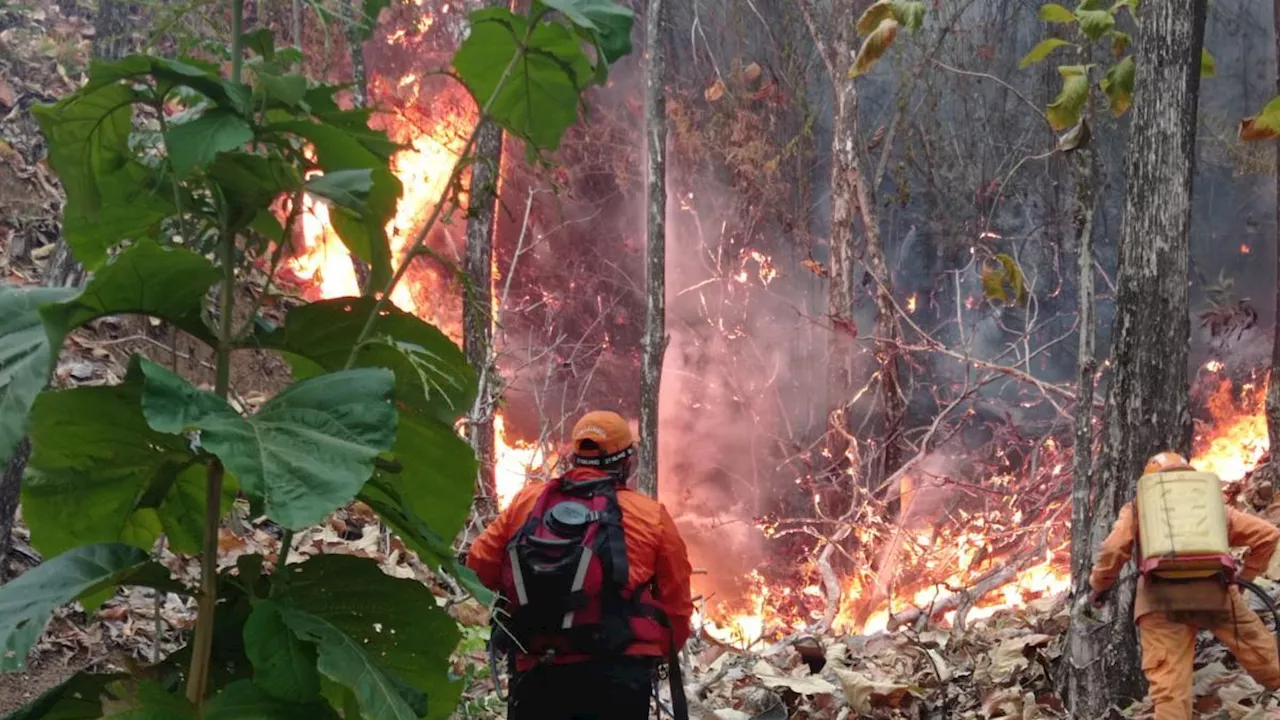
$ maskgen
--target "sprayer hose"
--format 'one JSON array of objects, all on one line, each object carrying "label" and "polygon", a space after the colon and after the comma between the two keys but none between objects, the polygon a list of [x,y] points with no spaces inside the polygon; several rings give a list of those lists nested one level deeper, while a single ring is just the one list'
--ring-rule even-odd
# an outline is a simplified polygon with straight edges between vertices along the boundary
[{"label": "sprayer hose", "polygon": [[1275,632],[1280,642],[1280,609],[1273,598],[1263,589],[1252,582],[1237,578],[1234,582],[1240,586],[1251,592],[1260,599],[1265,606],[1270,610],[1275,622]]}]

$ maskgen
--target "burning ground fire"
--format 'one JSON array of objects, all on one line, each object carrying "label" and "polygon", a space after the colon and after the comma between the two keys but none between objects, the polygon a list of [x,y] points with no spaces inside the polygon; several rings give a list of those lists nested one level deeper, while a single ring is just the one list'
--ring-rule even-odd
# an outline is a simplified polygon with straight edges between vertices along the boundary
[{"label": "burning ground fire", "polygon": [[[892,629],[900,616],[925,609],[946,624],[955,620],[963,591],[985,577],[989,591],[964,608],[970,621],[1068,591],[1064,504],[1045,510],[1058,535],[1041,537],[1040,548],[1010,564],[1014,552],[1007,538],[1016,537],[1023,511],[1008,504],[984,512],[953,512],[922,527],[902,527],[890,538],[865,529],[853,531],[863,547],[888,547],[883,556],[897,578],[876,577],[873,571],[839,579],[843,601],[833,623],[837,629],[864,632]],[[811,579],[808,585],[771,579],[767,570],[752,570],[738,598],[706,597],[699,619],[706,634],[723,642],[747,648],[813,626],[823,615],[827,596],[811,557],[799,575]],[[429,131],[387,120],[392,138],[409,146],[394,158],[394,168],[406,191],[387,230],[395,253],[401,254],[442,194],[471,120],[459,115],[447,117]],[[1229,481],[1241,478],[1266,451],[1263,382],[1248,382],[1238,387],[1229,379],[1219,375],[1207,406],[1212,421],[1196,438],[1194,464]],[[349,256],[330,224],[326,206],[307,197],[301,216],[298,253],[288,261],[286,279],[302,287],[310,299],[357,295],[359,289]],[[529,479],[544,479],[553,471],[557,458],[540,444],[521,441],[509,433],[503,414],[495,417],[495,477],[499,506],[505,506]],[[391,297],[396,306],[436,323],[457,341],[462,329],[440,317],[430,301],[433,289],[430,272],[411,273]],[[778,275],[768,256],[750,250],[732,279],[744,285],[754,275],[765,286]],[[1044,446],[1046,461],[1041,473],[1058,486],[1070,482],[1070,454],[1049,441]],[[975,484],[1012,495],[1030,479],[996,475],[980,478]],[[863,597],[881,597],[872,607],[857,604]],[[917,297],[907,299],[908,312],[915,312]],[[1205,367],[1211,373],[1220,374],[1221,364]],[[767,538],[773,528],[761,527]],[[934,614],[931,608],[949,608]]]}]

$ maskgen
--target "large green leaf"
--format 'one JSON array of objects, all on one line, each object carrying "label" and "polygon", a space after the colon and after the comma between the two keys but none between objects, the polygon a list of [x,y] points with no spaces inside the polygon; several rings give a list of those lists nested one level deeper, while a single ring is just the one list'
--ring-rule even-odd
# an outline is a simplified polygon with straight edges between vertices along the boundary
[{"label": "large green leaf", "polygon": [[238,115],[226,110],[215,109],[203,113],[195,118],[180,124],[171,125],[165,136],[166,149],[175,174],[180,178],[184,178],[194,170],[206,167],[213,162],[218,153],[239,149],[253,140],[253,132],[248,123]]},{"label": "large green leaf", "polygon": [[[470,446],[445,424],[402,412],[393,458],[396,469],[380,469],[375,479],[362,490],[361,499],[379,506],[397,508],[399,513],[419,519],[430,529],[432,536],[422,538],[420,528],[406,517],[386,517],[387,522],[422,555],[428,552],[439,555],[441,548],[433,547],[437,538],[443,540],[446,548],[464,524],[473,499],[477,464]],[[443,550],[445,558],[453,554],[449,550]]]},{"label": "large green leaf", "polygon": [[50,106],[34,105],[32,111],[48,144],[49,161],[61,180],[66,195],[63,232],[77,259],[91,270],[95,270],[107,259],[107,251],[121,240],[145,234],[172,210],[165,196],[155,184],[153,173],[135,160],[129,145],[135,92],[125,85],[115,84],[92,90],[79,91]]},{"label": "large green leaf", "polygon": [[291,703],[272,696],[250,681],[241,680],[229,684],[208,702],[205,711],[205,720],[335,720],[339,717],[328,704],[319,700],[302,703]]},{"label": "large green leaf", "polygon": [[52,368],[53,357],[49,338],[38,311],[42,305],[64,301],[76,295],[77,291],[69,288],[17,287],[0,283],[0,458],[7,458],[25,432],[28,414],[37,394],[46,384]]},{"label": "large green leaf", "polygon": [[199,316],[204,294],[219,274],[205,257],[183,249],[163,249],[152,240],[140,240],[99,270],[79,295],[74,289],[20,288],[0,284],[0,456],[7,456],[24,432],[26,418],[37,393],[46,385],[56,354],[68,331],[102,316],[121,314],[145,314],[165,319],[198,338],[212,343],[212,337]]},{"label": "large green leaf", "polygon": [[[377,318],[372,333],[373,341],[362,346],[354,364],[359,367],[385,367],[395,372],[397,401],[419,413],[449,424],[470,410],[478,391],[478,377],[459,347],[436,327],[389,304]],[[251,345],[281,351],[292,364],[296,377],[302,378],[345,367],[348,356],[376,303],[370,298],[337,298],[309,304],[290,310],[283,327],[251,340]]]},{"label": "large green leaf", "polygon": [[1056,3],[1047,3],[1039,8],[1037,15],[1043,21],[1053,23],[1070,23],[1076,20],[1075,16],[1068,8]]},{"label": "large green leaf", "polygon": [[96,675],[80,672],[58,685],[46,691],[22,708],[4,717],[4,720],[99,720],[102,716],[102,704],[100,699],[106,684],[122,678],[122,675]]},{"label": "large green leaf", "polygon": [[385,143],[385,135],[365,128],[344,128],[331,123],[288,121],[270,125],[271,130],[295,135],[308,141],[314,148],[319,165],[327,173],[346,170],[369,170],[372,182],[363,212],[356,213],[339,206],[331,210],[330,219],[336,231],[351,252],[371,265],[370,283],[376,288],[384,287],[391,277],[391,251],[385,228],[394,215],[403,188],[396,176],[389,170],[385,157],[369,147],[370,139],[375,143],[380,137]]},{"label": "large green leaf", "polygon": [[373,188],[372,170],[367,169],[336,170],[310,179],[305,183],[305,189],[309,193],[326,199],[357,214],[363,214],[366,210],[368,197]]},{"label": "large green leaf", "polygon": [[[30,432],[33,450],[22,492],[24,517],[31,530],[33,545],[48,557],[83,544],[97,542],[121,542],[149,550],[161,531],[169,532],[175,551],[198,552],[205,505],[205,466],[196,465],[183,437],[152,431],[142,414],[142,382],[136,371],[118,386],[84,387],[40,394],[32,413]],[[229,509],[235,498],[235,478],[225,479],[222,509]]]},{"label": "large green leaf", "polygon": [[148,553],[138,548],[119,544],[99,544],[79,547],[50,559],[0,587],[0,672],[24,670],[28,652],[42,632],[54,610],[59,606],[84,596],[146,577],[147,585],[160,584],[165,589],[181,590],[181,586],[167,580],[169,571],[150,560]]},{"label": "large green leaf", "polygon": [[111,697],[103,703],[104,716],[117,720],[197,720],[197,711],[181,692],[170,692],[160,681],[150,678],[128,677],[111,683],[107,688]]},{"label": "large green leaf", "polygon": [[164,94],[175,87],[189,88],[205,96],[217,106],[247,117],[251,108],[251,92],[248,86],[224,79],[217,71],[217,66],[193,59],[173,60],[151,55],[133,55],[114,61],[94,61],[90,68],[90,80],[83,90],[95,90],[118,83],[122,80],[136,81],[145,75],[153,76],[159,91]]},{"label": "large green leaf", "polygon": [[1047,114],[1051,127],[1056,131],[1061,131],[1074,126],[1078,122],[1081,112],[1088,97],[1088,72],[1086,66],[1059,66],[1059,73],[1063,79],[1063,88],[1053,103],[1047,107]]},{"label": "large green leaf", "polygon": [[1107,70],[1099,85],[1107,97],[1111,110],[1116,117],[1120,117],[1129,109],[1134,85],[1135,69],[1135,62],[1133,56],[1129,56]]},{"label": "large green leaf", "polygon": [[1020,62],[1019,68],[1024,69],[1029,66],[1044,59],[1054,50],[1062,46],[1071,45],[1067,41],[1056,38],[1048,38],[1035,45]]},{"label": "large green leaf", "polygon": [[139,361],[146,378],[143,407],[148,423],[157,431],[177,434],[198,428],[202,448],[219,457],[227,469],[238,478],[241,488],[254,502],[261,502],[267,516],[289,529],[299,529],[319,522],[336,508],[352,500],[372,473],[377,454],[393,447],[397,415],[393,402],[394,378],[388,370],[360,369],[326,374],[295,383],[265,403],[255,415],[242,418],[228,403],[210,392],[198,390],[181,377],[147,360]]},{"label": "large green leaf", "polygon": [[[419,694],[427,696],[427,717],[436,720],[448,719],[461,690],[462,683],[449,680],[449,656],[461,638],[455,622],[441,609],[431,591],[415,580],[392,578],[381,571],[375,561],[343,555],[322,555],[290,567],[285,600],[290,604],[281,611],[287,625],[302,638],[318,644],[321,673],[354,689],[365,716],[373,718],[420,717],[401,714]],[[359,674],[370,669],[373,678],[359,678]]]},{"label": "large green leaf", "polygon": [[[153,507],[168,539],[170,549],[175,552],[195,555],[202,551],[204,522],[207,503],[208,467],[202,464],[186,467],[168,487],[154,485],[147,489],[152,495],[145,494],[137,503],[139,510]],[[228,513],[234,504],[239,491],[238,482],[233,474],[224,472],[221,486],[220,515]]]},{"label": "large green leaf", "polygon": [[1094,10],[1077,9],[1076,14],[1081,32],[1091,41],[1096,41],[1112,29],[1115,24],[1115,18],[1109,11],[1104,9]]},{"label": "large green leaf", "polygon": [[[223,152],[218,154],[208,170],[209,177],[218,185],[229,208],[229,228],[237,232],[252,224],[264,212],[279,227],[279,221],[267,211],[271,204],[281,193],[290,192],[300,187],[302,180],[296,168],[290,163],[279,157],[258,155],[245,152]],[[280,229],[272,233],[265,233],[274,240],[280,240]]]},{"label": "large green leaf", "polygon": [[580,95],[594,79],[593,66],[583,51],[579,38],[566,26],[559,23],[539,23],[530,31],[529,19],[500,6],[475,11],[470,14],[471,31],[454,56],[454,69],[480,107],[489,107],[490,116],[508,131],[526,140],[532,150],[556,150],[566,130],[576,121]]},{"label": "large green leaf", "polygon": [[320,679],[317,669],[317,655],[315,646],[299,639],[291,632],[280,615],[278,606],[268,603],[256,605],[244,628],[245,651],[254,668],[254,683],[264,691],[278,700],[303,703],[315,700],[320,694]]},{"label": "large green leaf", "polygon": [[65,333],[95,319],[109,315],[138,314],[161,318],[207,343],[213,344],[214,338],[200,317],[204,298],[208,289],[220,276],[218,269],[204,256],[186,249],[174,247],[165,248],[148,238],[136,242],[96,273],[78,297],[40,310],[52,336],[60,346]]},{"label": "large green leaf", "polygon": [[541,0],[541,4],[561,12],[574,23],[580,27],[590,31],[596,36],[605,64],[611,64],[632,52],[631,34],[634,21],[634,13],[629,9],[609,0]]}]

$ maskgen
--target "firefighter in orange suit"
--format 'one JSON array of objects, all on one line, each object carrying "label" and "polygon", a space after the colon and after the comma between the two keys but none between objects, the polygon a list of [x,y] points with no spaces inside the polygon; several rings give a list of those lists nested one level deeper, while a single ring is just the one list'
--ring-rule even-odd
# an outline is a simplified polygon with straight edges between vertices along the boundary
[{"label": "firefighter in orange suit", "polygon": [[[1133,617],[1138,625],[1142,652],[1142,668],[1148,680],[1155,720],[1192,720],[1193,663],[1197,630],[1208,629],[1231,650],[1241,666],[1267,690],[1280,689],[1280,664],[1276,638],[1244,600],[1238,586],[1215,578],[1171,581],[1139,575]],[[1137,532],[1133,502],[1122,507],[1110,535],[1104,540],[1090,577],[1092,604],[1100,607],[1133,553]],[[1280,529],[1260,518],[1227,507],[1228,541],[1232,547],[1249,547],[1249,552],[1237,576],[1250,581],[1266,569],[1280,539]],[[1165,451],[1149,459],[1144,473],[1192,469],[1184,457]]]},{"label": "firefighter in orange suit", "polygon": [[[586,615],[592,606],[603,608],[602,613],[624,612],[621,622],[604,623],[603,634],[631,623],[634,631],[621,630],[619,647],[603,652],[595,635],[575,640],[574,630],[530,632],[514,655],[508,714],[509,720],[639,720],[649,717],[652,673],[657,663],[682,648],[689,636],[693,606],[690,587],[691,571],[686,545],[664,505],[626,486],[635,466],[634,443],[628,423],[615,412],[597,411],[584,415],[573,428],[573,467],[563,478],[527,486],[471,546],[466,562],[483,584],[533,608],[567,601],[565,597],[535,597],[537,585],[508,587],[532,569],[532,565],[514,573],[522,542],[538,543],[527,535],[557,515],[550,496],[562,501],[598,502],[602,496],[609,498],[593,516],[616,514],[621,517],[609,521],[617,531],[617,544],[585,557],[614,558],[613,570],[621,574],[615,584],[598,590],[575,590],[581,600],[556,609],[577,608],[577,615]],[[592,574],[586,560],[580,565],[565,565],[579,583]],[[542,645],[558,647],[562,652],[540,656],[527,651]],[[514,634],[520,623],[518,609],[509,626]],[[650,627],[652,618],[662,616],[662,627]],[[565,615],[565,629],[576,614]],[[562,563],[544,563],[547,568],[559,568]],[[595,487],[589,494],[578,492],[583,487]]]}]

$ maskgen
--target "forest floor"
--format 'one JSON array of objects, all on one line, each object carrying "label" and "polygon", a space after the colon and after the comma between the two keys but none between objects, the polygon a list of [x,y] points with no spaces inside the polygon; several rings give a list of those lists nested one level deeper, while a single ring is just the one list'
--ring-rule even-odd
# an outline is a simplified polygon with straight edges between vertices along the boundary
[{"label": "forest floor", "polygon": [[[857,717],[946,718],[1043,718],[1066,717],[1054,690],[1067,620],[1067,598],[1060,596],[969,623],[964,632],[930,628],[867,636],[824,635],[797,643],[795,638],[746,652],[726,646],[699,632],[686,653],[691,716],[697,720],[795,720]],[[52,3],[33,2],[0,8],[0,279],[13,284],[38,284],[59,230],[60,193],[56,178],[44,160],[44,147],[29,109],[33,103],[53,101],[82,83],[93,31],[87,14],[66,16]],[[8,715],[77,670],[117,668],[131,661],[146,662],[181,646],[194,620],[194,608],[173,594],[158,600],[148,591],[131,590],[120,594],[90,618],[77,605],[60,609],[33,652],[26,673],[0,676],[0,715]],[[185,371],[199,375],[204,360],[152,326],[107,318],[75,334],[67,343],[54,374],[57,385],[118,382],[131,352],[144,352],[187,361]],[[346,553],[376,558],[390,575],[419,578],[444,598],[449,593],[417,559],[381,532],[374,515],[358,504],[335,514],[326,524],[297,536],[293,551],[298,558],[317,553]],[[1218,643],[1200,642],[1195,682],[1200,718],[1280,718],[1280,712],[1256,708],[1262,689],[1242,672]],[[502,718],[485,659],[486,612],[471,601],[449,606],[465,628],[464,641],[455,656],[454,670],[472,679],[456,717]],[[238,516],[223,530],[220,564],[232,564],[241,553],[260,552],[272,559],[279,550],[278,537],[269,526]],[[234,372],[236,388],[252,405],[287,378],[287,370],[273,357],[251,357]],[[11,573],[20,573],[38,560],[19,522],[13,555],[6,560]],[[179,579],[192,579],[197,569],[191,559],[162,552],[162,558]],[[1138,706],[1129,717],[1150,717],[1146,706]],[[810,670],[816,657],[822,669]]]}]

